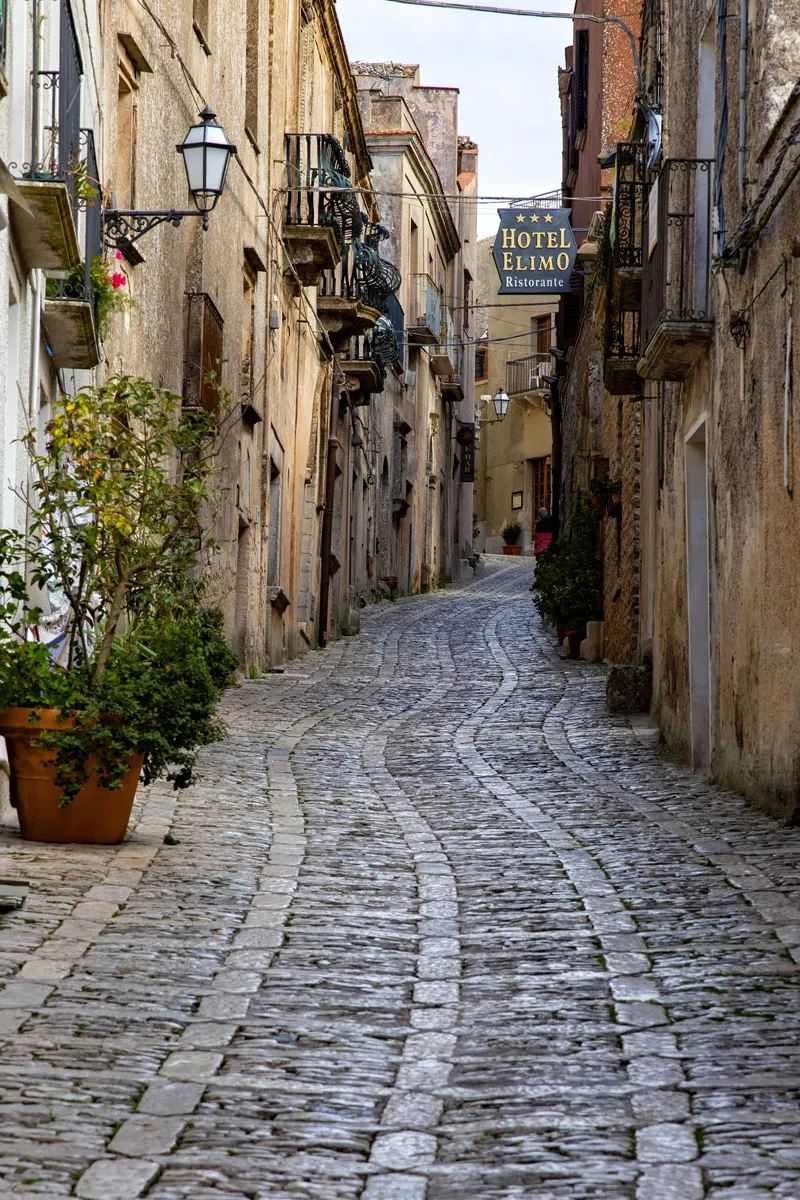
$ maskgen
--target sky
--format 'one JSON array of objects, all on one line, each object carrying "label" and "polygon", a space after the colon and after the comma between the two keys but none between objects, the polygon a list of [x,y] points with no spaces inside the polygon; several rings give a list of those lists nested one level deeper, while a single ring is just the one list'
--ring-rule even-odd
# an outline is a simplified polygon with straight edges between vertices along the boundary
[{"label": "sky", "polygon": [[[564,48],[571,40],[571,23],[567,20],[552,20],[419,8],[386,0],[336,0],[350,60],[419,63],[422,85],[459,87],[459,131],[479,144],[479,191],[482,196],[526,197],[561,187],[561,136],[556,67],[564,63]],[[572,12],[575,4],[565,0],[483,0],[519,8]],[[497,203],[479,205],[479,237],[494,235],[498,225]]]}]

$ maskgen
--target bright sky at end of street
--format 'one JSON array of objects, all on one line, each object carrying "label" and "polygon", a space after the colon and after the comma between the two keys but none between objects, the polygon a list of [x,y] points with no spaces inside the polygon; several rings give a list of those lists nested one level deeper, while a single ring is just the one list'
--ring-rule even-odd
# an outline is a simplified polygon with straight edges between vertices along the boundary
[{"label": "bright sky at end of street", "polygon": [[[479,191],[482,196],[526,197],[561,187],[561,134],[556,67],[564,63],[564,48],[571,43],[571,22],[554,20],[420,8],[379,0],[337,0],[337,8],[350,58],[354,60],[419,64],[422,85],[459,87],[459,131],[479,144]],[[479,204],[479,237],[491,236],[498,228],[497,204]],[[575,5],[567,0],[548,0],[547,9],[572,13]],[[543,7],[534,0],[515,0],[515,7]]]}]

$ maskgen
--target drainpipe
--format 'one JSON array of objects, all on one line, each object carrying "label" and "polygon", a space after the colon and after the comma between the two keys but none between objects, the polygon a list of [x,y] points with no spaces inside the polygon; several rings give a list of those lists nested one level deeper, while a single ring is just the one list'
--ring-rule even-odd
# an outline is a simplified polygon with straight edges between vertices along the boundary
[{"label": "drainpipe", "polygon": [[326,475],[326,490],[325,511],[323,516],[321,546],[321,573],[317,639],[320,647],[325,647],[327,643],[327,632],[331,574],[330,570],[331,560],[334,504],[335,499],[336,457],[339,444],[336,434],[338,421],[341,389],[340,377],[336,370],[336,360],[334,360],[334,378],[332,382]]},{"label": "drainpipe", "polygon": [[740,0],[740,37],[739,60],[739,135],[738,158],[738,182],[740,206],[743,212],[746,207],[746,197],[745,184],[746,162],[747,111],[746,98],[746,69],[748,30],[748,0]]}]

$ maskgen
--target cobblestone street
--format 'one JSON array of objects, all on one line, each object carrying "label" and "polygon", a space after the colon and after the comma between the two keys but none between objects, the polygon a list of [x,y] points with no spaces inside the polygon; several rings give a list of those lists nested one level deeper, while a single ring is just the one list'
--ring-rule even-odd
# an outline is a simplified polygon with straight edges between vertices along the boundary
[{"label": "cobblestone street", "polygon": [[156,787],[138,800],[130,836],[120,847],[54,847],[22,843],[8,826],[0,836],[0,876],[30,881],[27,905],[2,919],[0,1197],[175,1200],[489,1200],[493,1198],[660,1200],[800,1198],[800,829],[787,829],[660,757],[650,727],[605,715],[603,668],[561,660],[533,610],[528,562],[494,559],[473,586],[364,610],[362,633],[231,692],[225,703],[230,738],[205,753],[202,785],[183,795]]}]

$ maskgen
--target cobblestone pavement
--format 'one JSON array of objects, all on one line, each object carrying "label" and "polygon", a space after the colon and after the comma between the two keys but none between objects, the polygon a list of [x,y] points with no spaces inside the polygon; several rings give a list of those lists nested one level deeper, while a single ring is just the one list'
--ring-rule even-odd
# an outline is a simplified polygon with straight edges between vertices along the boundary
[{"label": "cobblestone pavement", "polygon": [[30,901],[0,925],[0,1197],[170,1200],[484,1200],[531,1197],[541,1200],[755,1200],[766,1195],[800,1200],[800,830],[784,828],[659,757],[649,730],[603,713],[603,669],[561,660],[533,613],[528,564],[491,559],[473,586],[364,611],[362,634],[234,691],[226,701],[230,738],[205,754],[202,785],[178,797],[157,787],[138,800],[130,838],[116,849],[24,845],[8,828],[0,836],[0,876],[30,879]]}]

